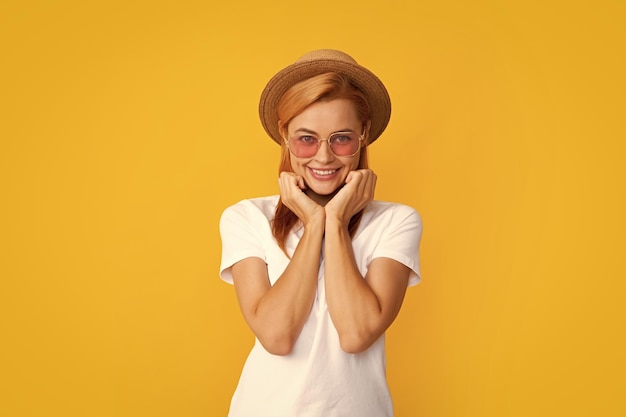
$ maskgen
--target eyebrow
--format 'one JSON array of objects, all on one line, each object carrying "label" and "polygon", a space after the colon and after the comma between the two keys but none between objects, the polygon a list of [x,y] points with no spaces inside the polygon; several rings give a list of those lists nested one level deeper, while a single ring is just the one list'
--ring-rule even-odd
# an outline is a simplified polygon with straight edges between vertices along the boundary
[{"label": "eyebrow", "polygon": [[318,135],[317,132],[314,131],[306,128],[299,128],[294,131],[294,133],[305,133],[314,135]]},{"label": "eyebrow", "polygon": [[[294,133],[304,133],[319,136],[319,134],[313,130],[308,129],[303,127],[304,128],[299,128],[294,131]],[[344,128],[346,129],[342,129],[331,132],[331,135],[336,133],[345,132],[349,132],[356,133],[356,131],[352,129],[348,128]]]}]

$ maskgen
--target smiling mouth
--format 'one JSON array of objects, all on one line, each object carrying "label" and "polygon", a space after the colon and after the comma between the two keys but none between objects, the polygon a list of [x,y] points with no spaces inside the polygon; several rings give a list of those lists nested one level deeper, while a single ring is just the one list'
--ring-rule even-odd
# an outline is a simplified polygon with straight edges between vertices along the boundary
[{"label": "smiling mouth", "polygon": [[322,176],[326,176],[334,174],[337,170],[338,169],[326,170],[322,170],[310,168],[312,172],[316,175]]}]

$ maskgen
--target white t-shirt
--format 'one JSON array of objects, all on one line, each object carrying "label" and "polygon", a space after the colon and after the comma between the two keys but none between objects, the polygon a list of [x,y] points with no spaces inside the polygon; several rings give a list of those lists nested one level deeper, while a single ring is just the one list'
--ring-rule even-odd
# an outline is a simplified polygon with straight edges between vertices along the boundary
[{"label": "white t-shirt", "polygon": [[[269,354],[257,339],[244,366],[238,385],[231,402],[229,417],[392,417],[393,411],[385,374],[384,334],[365,352],[350,355],[341,349],[337,332],[330,318],[325,298],[323,257],[322,253],[316,297],[310,314],[290,355],[280,356]],[[415,209],[401,204],[373,201],[365,209],[358,229],[352,241],[353,249],[359,270],[364,277],[371,261],[378,257],[391,258],[411,268],[409,286],[419,283],[419,245],[422,229],[421,219]],[[279,247],[271,232],[271,222],[279,196],[272,196],[241,201],[225,210],[221,217],[222,255],[220,275],[225,282],[233,283],[230,266],[248,257],[258,257],[266,262],[272,286],[289,263],[289,259]],[[293,254],[303,229],[296,227],[288,236],[286,248],[289,254]]]}]

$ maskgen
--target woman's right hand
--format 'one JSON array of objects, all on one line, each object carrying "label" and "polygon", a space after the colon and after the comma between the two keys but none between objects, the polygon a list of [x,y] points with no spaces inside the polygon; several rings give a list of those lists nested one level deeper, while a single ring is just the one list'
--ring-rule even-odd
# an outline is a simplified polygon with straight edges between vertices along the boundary
[{"label": "woman's right hand", "polygon": [[299,176],[292,172],[281,172],[279,176],[279,185],[281,200],[291,211],[293,211],[306,227],[312,221],[325,221],[325,212],[324,208],[315,202],[304,193],[306,186],[303,177]]}]

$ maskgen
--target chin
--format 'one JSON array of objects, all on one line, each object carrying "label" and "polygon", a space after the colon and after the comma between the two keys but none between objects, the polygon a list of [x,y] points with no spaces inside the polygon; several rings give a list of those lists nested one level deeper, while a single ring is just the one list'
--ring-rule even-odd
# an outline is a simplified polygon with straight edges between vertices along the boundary
[{"label": "chin", "polygon": [[324,196],[334,195],[342,186],[343,185],[340,185],[336,187],[310,187],[311,191],[319,195]]}]

